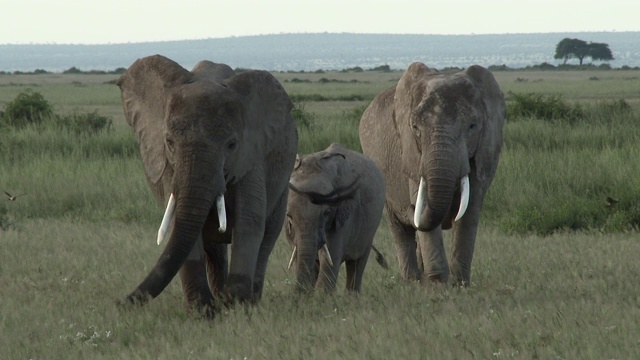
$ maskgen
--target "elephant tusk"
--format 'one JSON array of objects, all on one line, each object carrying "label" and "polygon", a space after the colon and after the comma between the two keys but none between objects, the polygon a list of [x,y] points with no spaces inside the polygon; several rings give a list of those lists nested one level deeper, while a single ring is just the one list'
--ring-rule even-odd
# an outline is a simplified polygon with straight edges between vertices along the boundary
[{"label": "elephant tusk", "polygon": [[169,198],[165,212],[158,232],[157,240],[157,244],[160,245],[164,240],[168,231],[169,225],[171,221],[175,209],[176,201],[173,193],[171,193]]},{"label": "elephant tusk", "polygon": [[463,217],[466,211],[468,205],[470,193],[469,177],[466,174],[461,181],[461,186],[462,188],[461,193],[460,206],[456,217],[454,221],[457,221]]},{"label": "elephant tusk", "polygon": [[424,200],[426,184],[423,177],[421,177],[417,197],[414,215],[414,225],[417,227],[415,228],[419,227],[419,222],[425,207]]},{"label": "elephant tusk", "polygon": [[218,215],[219,225],[218,231],[221,233],[225,233],[227,226],[227,221],[225,205],[224,195],[219,195],[216,200],[216,206]]},{"label": "elephant tusk", "polygon": [[296,258],[297,252],[297,248],[295,245],[292,253],[291,258],[288,265],[288,271],[291,268]]},{"label": "elephant tusk", "polygon": [[333,263],[329,250],[326,244],[327,243],[325,243],[322,248],[322,250],[325,255],[330,266],[333,267],[334,264]]}]

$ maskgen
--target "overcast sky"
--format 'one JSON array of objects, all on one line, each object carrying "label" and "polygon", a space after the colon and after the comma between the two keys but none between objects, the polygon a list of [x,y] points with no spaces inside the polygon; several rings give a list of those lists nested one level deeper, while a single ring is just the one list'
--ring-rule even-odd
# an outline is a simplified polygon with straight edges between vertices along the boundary
[{"label": "overcast sky", "polygon": [[599,31],[640,31],[640,0],[458,0],[381,0],[229,0],[225,1],[215,0],[0,0],[0,44],[51,43],[96,44],[214,38],[234,36],[287,33],[332,32],[418,34],[486,34]]}]

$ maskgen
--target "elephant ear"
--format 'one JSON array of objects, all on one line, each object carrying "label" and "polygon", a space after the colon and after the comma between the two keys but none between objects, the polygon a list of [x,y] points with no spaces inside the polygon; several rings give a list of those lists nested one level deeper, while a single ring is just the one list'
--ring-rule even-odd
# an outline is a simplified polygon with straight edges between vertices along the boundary
[{"label": "elephant ear", "polygon": [[253,70],[244,72],[222,81],[221,84],[233,90],[243,97],[243,132],[233,168],[229,170],[229,177],[239,179],[255,167],[255,163],[264,163],[262,156],[266,157],[281,139],[284,128],[293,122],[290,112],[293,106],[291,100],[282,86],[271,74],[266,71]]},{"label": "elephant ear", "polygon": [[484,123],[479,147],[475,154],[476,176],[481,183],[485,183],[494,177],[497,168],[497,158],[500,154],[502,143],[502,130],[505,120],[505,103],[503,94],[497,82],[491,72],[483,67],[474,65],[465,70],[466,75],[473,80],[481,92],[486,112],[486,118]]},{"label": "elephant ear", "polygon": [[331,181],[333,186],[333,192],[339,194],[339,198],[345,199],[353,197],[353,193],[360,187],[360,174],[352,167],[348,158],[347,158],[349,150],[340,144],[332,143],[326,150],[326,154],[319,159],[318,163],[323,169],[327,168],[328,171],[324,171],[328,176],[332,177]]},{"label": "elephant ear", "polygon": [[134,62],[122,76],[118,79],[117,84],[121,91],[121,95],[126,121],[132,128],[137,138],[146,176],[154,184],[160,180],[166,166],[166,158],[164,153],[165,105],[167,97],[175,87],[191,80],[192,74],[175,62],[160,55],[155,55],[139,59]]},{"label": "elephant ear", "polygon": [[412,113],[423,100],[426,92],[427,83],[426,82],[429,77],[438,74],[437,70],[428,67],[422,63],[415,62],[410,65],[401,78],[396,86],[394,101],[394,117],[395,125],[401,139],[403,166],[404,170],[414,179],[418,178],[421,150],[415,140],[415,136],[412,129],[411,122]]},{"label": "elephant ear", "polygon": [[225,64],[217,63],[212,62],[207,60],[203,60],[196,64],[191,72],[193,73],[194,77],[201,79],[207,79],[216,82],[220,82],[228,78],[232,77],[236,75],[235,71],[229,66]]}]

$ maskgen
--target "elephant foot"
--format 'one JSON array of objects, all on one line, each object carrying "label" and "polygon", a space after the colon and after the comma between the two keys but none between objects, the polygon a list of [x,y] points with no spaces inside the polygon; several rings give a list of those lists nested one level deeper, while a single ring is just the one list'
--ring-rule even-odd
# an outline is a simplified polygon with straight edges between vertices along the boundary
[{"label": "elephant foot", "polygon": [[426,283],[430,284],[441,285],[447,284],[449,275],[447,274],[428,274],[426,277]]},{"label": "elephant foot", "polygon": [[470,286],[470,280],[466,279],[455,279],[455,280],[453,283],[453,287],[465,288]]},{"label": "elephant foot", "polygon": [[231,305],[237,302],[242,303],[254,303],[253,289],[253,285],[251,280],[248,276],[244,275],[234,274],[230,274],[227,281],[225,292],[226,302]]}]

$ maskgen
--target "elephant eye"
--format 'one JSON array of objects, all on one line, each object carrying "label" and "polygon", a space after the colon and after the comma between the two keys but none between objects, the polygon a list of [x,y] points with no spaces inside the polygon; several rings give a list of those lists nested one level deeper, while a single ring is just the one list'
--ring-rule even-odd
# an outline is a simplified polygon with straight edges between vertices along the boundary
[{"label": "elephant eye", "polygon": [[234,139],[230,141],[229,142],[227,145],[227,150],[230,152],[234,151],[236,149],[237,145],[237,141]]},{"label": "elephant eye", "polygon": [[299,166],[300,168],[301,163],[301,159],[299,155],[300,154],[296,154],[296,157],[294,166],[294,170],[298,168]]},{"label": "elephant eye", "polygon": [[293,224],[291,216],[287,214],[286,225],[286,229],[289,234],[293,234]]},{"label": "elephant eye", "polygon": [[167,138],[165,141],[167,148],[170,151],[168,152],[173,152],[174,148],[174,143],[172,139]]},{"label": "elephant eye", "polygon": [[475,123],[471,123],[469,126],[468,131],[469,133],[473,133],[473,132],[477,131],[478,127],[479,126]]},{"label": "elephant eye", "polygon": [[421,136],[421,132],[416,123],[412,121],[411,124],[412,130],[414,133],[416,137],[420,138]]}]

